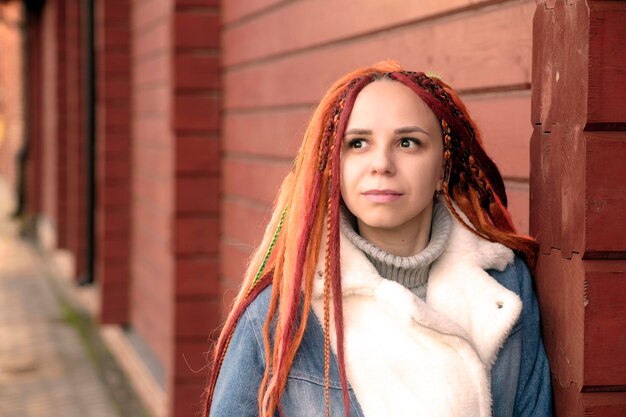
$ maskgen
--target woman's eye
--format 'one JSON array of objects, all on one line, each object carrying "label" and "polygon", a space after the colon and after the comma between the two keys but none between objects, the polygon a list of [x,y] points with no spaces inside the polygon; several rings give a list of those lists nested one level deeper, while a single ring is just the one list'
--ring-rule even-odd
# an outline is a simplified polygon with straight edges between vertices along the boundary
[{"label": "woman's eye", "polygon": [[350,148],[358,149],[363,148],[364,144],[364,140],[362,139],[353,139],[348,142],[349,149]]},{"label": "woman's eye", "polygon": [[405,148],[409,148],[417,146],[418,146],[422,143],[418,140],[413,138],[402,138],[400,141],[400,147]]}]

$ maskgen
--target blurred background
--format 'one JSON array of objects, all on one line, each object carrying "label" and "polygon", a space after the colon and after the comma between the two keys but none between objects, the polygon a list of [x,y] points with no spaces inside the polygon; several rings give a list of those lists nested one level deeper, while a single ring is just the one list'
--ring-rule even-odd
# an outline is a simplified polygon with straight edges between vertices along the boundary
[{"label": "blurred background", "polygon": [[[239,284],[249,255],[259,241],[277,188],[289,168],[316,103],[334,80],[348,71],[386,59],[398,60],[404,68],[434,73],[458,90],[483,133],[486,149],[503,172],[515,225],[524,233],[529,233],[529,169],[530,165],[532,41],[535,0],[488,1],[484,0],[413,1],[257,0],[0,0],[0,184],[5,214],[19,221],[19,233],[37,242],[37,262],[5,243],[2,261],[24,257],[29,276],[52,275],[52,285],[70,307],[78,310],[78,327],[103,346],[122,376],[101,375],[93,380],[126,380],[139,400],[136,409],[113,408],[94,414],[97,402],[86,402],[76,415],[143,415],[178,417],[195,415],[206,378],[207,353]],[[69,404],[85,381],[75,379],[67,383],[72,394],[44,395],[61,384],[50,378],[29,394],[42,404],[39,413],[29,414],[10,402],[25,401],[17,391],[9,396],[5,386],[32,383],[42,376],[23,377],[49,362],[33,359],[17,371],[0,373],[0,415],[74,415],[46,403],[60,398]],[[31,330],[31,347],[10,342],[9,324],[3,323],[4,363],[14,363],[15,353],[30,349],[36,358],[41,344],[54,342]],[[23,291],[26,305],[38,304],[33,288]],[[71,359],[64,372],[79,367],[79,359]],[[123,405],[134,402],[107,393]],[[4,239],[18,238],[7,226]]]}]

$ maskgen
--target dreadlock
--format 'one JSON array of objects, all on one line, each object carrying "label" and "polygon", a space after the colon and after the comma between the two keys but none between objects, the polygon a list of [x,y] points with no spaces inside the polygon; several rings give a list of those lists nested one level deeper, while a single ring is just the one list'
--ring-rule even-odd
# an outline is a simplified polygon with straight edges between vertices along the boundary
[{"label": "dreadlock", "polygon": [[[441,80],[420,72],[402,71],[398,64],[387,61],[348,74],[336,82],[325,94],[313,115],[306,131],[292,171],[284,179],[274,204],[273,213],[261,243],[252,256],[239,293],[229,314],[215,347],[209,382],[206,390],[204,415],[208,416],[218,374],[235,327],[243,312],[262,290],[272,285],[269,308],[263,331],[266,362],[265,372],[258,394],[259,415],[263,417],[273,416],[276,410],[280,410],[280,397],[285,387],[288,374],[302,339],[310,309],[313,280],[324,233],[326,237],[324,257],[325,270],[323,300],[324,354],[326,415],[329,416],[330,314],[335,322],[336,351],[346,416],[350,411],[344,359],[342,297],[331,294],[342,294],[339,257],[340,211],[341,201],[339,175],[340,144],[356,97],[366,85],[382,78],[389,78],[407,86],[425,102],[440,121],[443,135],[444,162],[443,195],[451,213],[472,232],[486,239],[500,243],[520,253],[533,268],[538,244],[533,239],[516,233],[509,213],[504,183],[496,166],[484,151],[479,131],[455,91]],[[272,322],[276,328],[271,336]]]}]

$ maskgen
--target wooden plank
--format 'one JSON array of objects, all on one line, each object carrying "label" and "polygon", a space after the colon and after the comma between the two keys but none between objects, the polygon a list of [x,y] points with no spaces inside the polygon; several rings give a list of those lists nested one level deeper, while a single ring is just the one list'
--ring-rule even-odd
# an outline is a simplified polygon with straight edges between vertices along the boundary
[{"label": "wooden plank", "polygon": [[584,252],[585,229],[580,226],[585,214],[585,206],[580,202],[585,200],[585,134],[573,123],[568,123],[561,124],[555,131],[559,136],[553,135],[552,139],[559,153],[556,157],[560,160],[555,162],[558,167],[558,179],[548,180],[558,184],[560,188],[555,196],[560,202],[560,210],[552,215],[560,217],[560,235],[555,235],[554,247],[560,248],[563,256],[569,258],[573,252],[580,253]]},{"label": "wooden plank", "polygon": [[626,393],[622,392],[580,392],[580,388],[573,383],[567,384],[564,386],[553,381],[554,410],[559,410],[557,416],[560,417],[593,417],[597,416],[604,417],[623,417],[626,413]]},{"label": "wooden plank", "polygon": [[[152,321],[157,322],[167,316],[166,312],[171,308],[169,288],[171,281],[165,274],[159,272],[164,270],[167,271],[173,268],[169,262],[164,265],[156,265],[140,260],[135,260],[131,266],[131,274],[132,278],[131,287],[131,308],[141,316],[150,317]],[[141,305],[149,307],[146,309],[142,309],[138,307]],[[161,306],[157,309],[149,308],[156,305]],[[164,328],[159,331],[168,331]]]},{"label": "wooden plank", "polygon": [[530,210],[531,216],[529,226],[530,234],[540,242],[540,252],[546,255],[550,254],[551,248],[558,248],[560,244],[560,206],[561,202],[560,193],[559,159],[554,155],[558,147],[555,143],[554,137],[559,135],[560,125],[554,125],[552,133],[544,133],[541,125],[536,125],[531,140],[530,151],[531,155],[530,190]]},{"label": "wooden plank", "polygon": [[221,248],[222,269],[221,272],[221,289],[222,293],[221,298],[222,317],[225,318],[232,307],[233,300],[238,293],[242,283],[245,270],[246,270],[252,250],[248,245],[244,246],[231,240],[223,241]]},{"label": "wooden plank", "polygon": [[582,393],[582,409],[579,415],[588,416],[617,417],[622,417],[626,415],[626,392],[599,392],[597,393]]},{"label": "wooden plank", "polygon": [[233,153],[247,153],[272,157],[293,158],[302,141],[308,122],[313,112],[313,106],[303,108],[290,108],[278,110],[264,110],[252,112],[227,113],[223,118],[223,135],[222,146],[226,155]]},{"label": "wooden plank", "polygon": [[508,209],[511,214],[513,221],[518,233],[529,234],[529,189],[527,183],[511,182],[505,182],[505,184],[508,200]]},{"label": "wooden plank", "polygon": [[541,312],[542,333],[553,376],[554,394],[555,403],[563,402],[567,404],[564,400],[573,383],[578,387],[583,387],[583,373],[584,353],[583,349],[584,331],[584,266],[580,257],[575,254],[571,260],[564,259],[559,250],[552,250],[549,255],[540,255],[534,275],[534,281]]},{"label": "wooden plank", "polygon": [[[537,86],[533,91],[533,105],[532,120],[534,124],[541,124],[545,131],[550,131],[552,126],[559,123],[582,125],[586,122],[585,105],[587,93],[587,58],[588,8],[584,2],[575,2],[569,5],[562,1],[555,3],[553,8],[547,9],[541,6],[534,18],[533,40],[534,40],[532,85]],[[567,44],[562,40],[567,39]]]},{"label": "wooden plank", "polygon": [[626,3],[622,1],[598,2],[589,2],[590,11],[589,34],[589,85],[587,107],[589,125],[595,125],[597,129],[599,124],[621,125],[622,129],[626,128],[626,76],[624,70],[626,66]]},{"label": "wooden plank", "polygon": [[585,194],[584,217],[578,217],[585,219],[585,243],[584,251],[587,258],[626,258],[626,218],[623,211],[626,206],[626,132],[617,131],[615,132],[586,132],[586,147]]},{"label": "wooden plank", "polygon": [[[626,157],[626,143],[622,132],[603,132],[593,133],[564,128],[558,123],[550,134],[540,134],[541,126],[537,126],[537,149],[533,150],[533,165],[541,174],[531,178],[531,183],[535,184],[535,195],[541,195],[541,199],[531,204],[536,214],[531,233],[541,241],[543,253],[548,253],[549,248],[561,248],[564,257],[570,257],[572,252],[579,252],[589,259],[622,257],[626,252],[626,244],[623,237],[626,232],[626,219],[621,215],[626,199],[626,180],[623,174]],[[585,219],[585,227],[580,227],[581,219]]]},{"label": "wooden plank", "polygon": [[[227,67],[317,46],[392,29],[410,24],[431,24],[432,19],[438,19],[437,23],[451,15],[455,19],[454,15],[472,9],[471,13],[477,14],[483,12],[480,8],[493,3],[485,0],[473,2],[469,0],[451,0],[444,2],[433,0],[424,0],[417,2],[408,2],[404,0],[387,0],[383,2],[339,2],[331,0],[318,0],[316,1],[296,1],[281,5],[255,18],[224,29],[223,34],[224,45],[229,46],[224,49],[223,62]],[[233,14],[238,8],[241,15],[243,6],[239,1],[224,3],[224,20],[227,25],[233,20]],[[258,11],[270,1],[257,2],[254,6]],[[250,12],[252,4],[248,4]]]},{"label": "wooden plank", "polygon": [[234,287],[242,282],[244,274],[253,251],[252,245],[246,245],[230,240],[226,240],[221,244],[220,251],[222,261],[221,266],[221,273],[222,287]]},{"label": "wooden plank", "polygon": [[222,232],[225,239],[232,238],[253,248],[260,244],[263,234],[269,220],[269,206],[266,210],[261,206],[249,204],[243,200],[226,199],[222,203]]},{"label": "wooden plank", "polygon": [[496,164],[504,178],[528,179],[530,166],[530,141],[533,130],[530,120],[530,90],[522,90],[508,93],[467,95],[462,97],[471,115],[477,124],[481,132],[485,149]]},{"label": "wooden plank", "polygon": [[[590,263],[586,273],[585,294],[584,382],[584,386],[626,386],[626,354],[626,338],[623,333],[626,328],[626,267],[626,261],[616,261],[612,262],[598,261]],[[599,265],[603,271],[592,271],[593,265]]]},{"label": "wooden plank", "polygon": [[460,19],[451,19],[436,25],[404,28],[356,42],[346,43],[327,48],[313,50],[229,71],[225,68],[224,83],[226,94],[223,105],[226,110],[314,103],[318,101],[324,91],[341,75],[356,68],[372,64],[380,60],[394,57],[402,61],[406,68],[419,69],[436,72],[457,89],[479,89],[526,85],[530,83],[532,19],[535,4],[512,2],[500,8],[496,8]]},{"label": "wooden plank", "polygon": [[[487,153],[493,158],[505,178],[527,179],[529,175],[529,152],[532,129],[530,122],[530,90],[523,90],[508,93],[467,95],[463,97],[468,109],[480,128]],[[301,142],[312,111],[312,106],[274,110],[262,110],[250,112],[228,112],[223,119],[223,147],[226,154],[250,154],[291,159],[295,156]]]},{"label": "wooden plank", "polygon": [[292,2],[294,0],[229,0],[220,2],[222,10],[222,18],[224,25],[229,25],[243,19],[246,19],[253,15],[260,13],[268,9],[272,9],[275,7]]},{"label": "wooden plank", "polygon": [[292,162],[276,162],[264,160],[252,160],[245,158],[228,158],[223,161],[223,171],[222,175],[223,181],[223,192],[227,195],[237,195],[266,205],[271,206],[283,180],[290,170],[292,166]]}]

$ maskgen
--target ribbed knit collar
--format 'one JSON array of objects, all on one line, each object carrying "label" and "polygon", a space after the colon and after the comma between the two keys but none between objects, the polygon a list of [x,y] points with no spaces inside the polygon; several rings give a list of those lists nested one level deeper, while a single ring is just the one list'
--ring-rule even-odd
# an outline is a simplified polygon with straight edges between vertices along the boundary
[{"label": "ribbed knit collar", "polygon": [[436,199],[433,208],[433,215],[431,223],[431,231],[429,243],[421,252],[413,256],[405,257],[397,256],[384,251],[360,236],[354,229],[346,213],[342,213],[341,226],[342,231],[349,240],[364,253],[382,277],[395,281],[409,289],[419,297],[425,299],[428,274],[431,265],[443,252],[447,245],[450,235],[452,223],[451,215],[443,201]]}]

